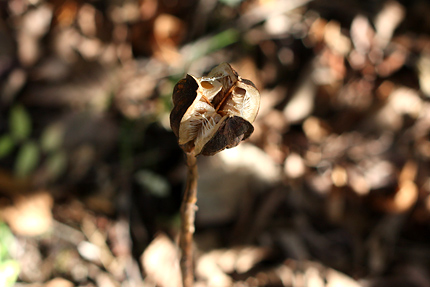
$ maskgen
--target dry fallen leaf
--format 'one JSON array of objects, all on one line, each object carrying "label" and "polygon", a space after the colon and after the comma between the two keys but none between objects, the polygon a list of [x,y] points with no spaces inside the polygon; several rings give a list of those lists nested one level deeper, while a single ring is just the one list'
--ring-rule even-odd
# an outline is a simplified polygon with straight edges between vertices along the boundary
[{"label": "dry fallen leaf", "polygon": [[284,165],[284,171],[286,175],[290,178],[298,178],[303,176],[306,170],[306,167],[303,159],[299,154],[295,153],[291,153],[286,159]]},{"label": "dry fallen leaf", "polygon": [[150,244],[145,250],[141,257],[141,262],[147,277],[144,279],[160,287],[177,287],[181,286],[181,275],[179,265],[179,251],[176,245],[164,234],[159,234]]},{"label": "dry fallen leaf", "polygon": [[73,283],[65,279],[60,277],[57,277],[53,279],[47,282],[46,282],[44,287],[73,287],[74,285]]},{"label": "dry fallen leaf", "polygon": [[53,197],[46,191],[40,191],[34,194],[23,196],[20,195],[13,199],[13,205],[0,209],[0,217],[7,222],[14,233],[18,235],[29,236],[36,236],[41,235],[49,231],[52,225],[52,215],[51,210],[53,203]]}]

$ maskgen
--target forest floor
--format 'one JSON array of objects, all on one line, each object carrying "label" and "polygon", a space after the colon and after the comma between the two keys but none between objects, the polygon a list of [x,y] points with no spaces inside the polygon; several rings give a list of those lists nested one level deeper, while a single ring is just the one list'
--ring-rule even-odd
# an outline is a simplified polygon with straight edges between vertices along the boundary
[{"label": "forest floor", "polygon": [[141,287],[180,287],[178,239],[180,203],[186,176],[185,158],[170,127],[169,118],[173,86],[188,73],[200,77],[222,62],[229,62],[241,76],[254,82],[261,95],[261,104],[251,137],[238,146],[211,157],[198,156],[199,178],[195,241],[195,286],[227,287],[231,286],[310,287],[329,286],[358,287],[407,286],[430,287],[430,19],[430,5],[427,1],[231,0],[172,1],[152,0],[103,1],[63,0],[0,0],[0,286],[33,287]]}]

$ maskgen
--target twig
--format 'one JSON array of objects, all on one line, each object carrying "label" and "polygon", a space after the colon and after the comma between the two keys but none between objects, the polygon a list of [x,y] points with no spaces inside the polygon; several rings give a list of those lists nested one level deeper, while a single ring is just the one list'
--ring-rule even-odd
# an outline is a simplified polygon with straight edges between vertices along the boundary
[{"label": "twig", "polygon": [[195,213],[197,209],[196,203],[197,199],[197,181],[198,175],[196,158],[193,153],[186,153],[188,170],[186,187],[180,211],[181,215],[181,220],[180,241],[179,243],[182,253],[180,264],[182,275],[183,287],[192,287],[194,282],[193,265],[193,235],[195,228],[194,224],[195,218]]}]

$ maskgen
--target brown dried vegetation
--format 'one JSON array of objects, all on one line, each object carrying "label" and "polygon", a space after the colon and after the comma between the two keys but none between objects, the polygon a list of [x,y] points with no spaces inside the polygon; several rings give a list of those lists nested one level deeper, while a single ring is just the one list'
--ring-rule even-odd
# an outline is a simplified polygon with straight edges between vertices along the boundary
[{"label": "brown dried vegetation", "polygon": [[[185,176],[182,148],[216,156],[198,157],[200,177],[195,239],[195,286],[430,286],[430,45],[430,5],[425,1],[328,1],[324,0],[168,1],[146,0],[114,1],[0,0],[0,219],[9,226],[0,225],[0,253],[0,273],[6,265],[19,273],[10,286],[24,287],[77,286],[178,286],[180,279],[177,246],[179,204]],[[235,96],[242,96],[260,91],[260,107],[257,118],[253,109],[246,113],[229,105]],[[227,61],[236,72],[228,72],[229,89],[210,70]],[[208,130],[203,129],[202,115],[212,121]],[[170,128],[169,115],[173,108],[175,119]],[[173,89],[181,91],[171,104]],[[184,101],[182,93],[195,95]],[[225,150],[243,140],[236,148]],[[8,228],[14,236],[5,235]]]}]

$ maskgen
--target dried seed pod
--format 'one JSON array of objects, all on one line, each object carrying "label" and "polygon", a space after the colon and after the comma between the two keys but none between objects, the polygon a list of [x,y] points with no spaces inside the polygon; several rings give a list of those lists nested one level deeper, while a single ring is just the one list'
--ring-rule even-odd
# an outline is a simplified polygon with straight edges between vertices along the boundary
[{"label": "dried seed pod", "polygon": [[173,131],[178,139],[179,144],[185,152],[195,154],[212,155],[227,148],[235,147],[243,140],[249,137],[254,129],[252,124],[259,110],[260,100],[259,92],[251,81],[241,78],[233,68],[227,63],[223,63],[216,67],[205,77],[198,78],[188,75],[177,83],[173,92],[173,101],[174,107],[170,116],[170,123]]}]

